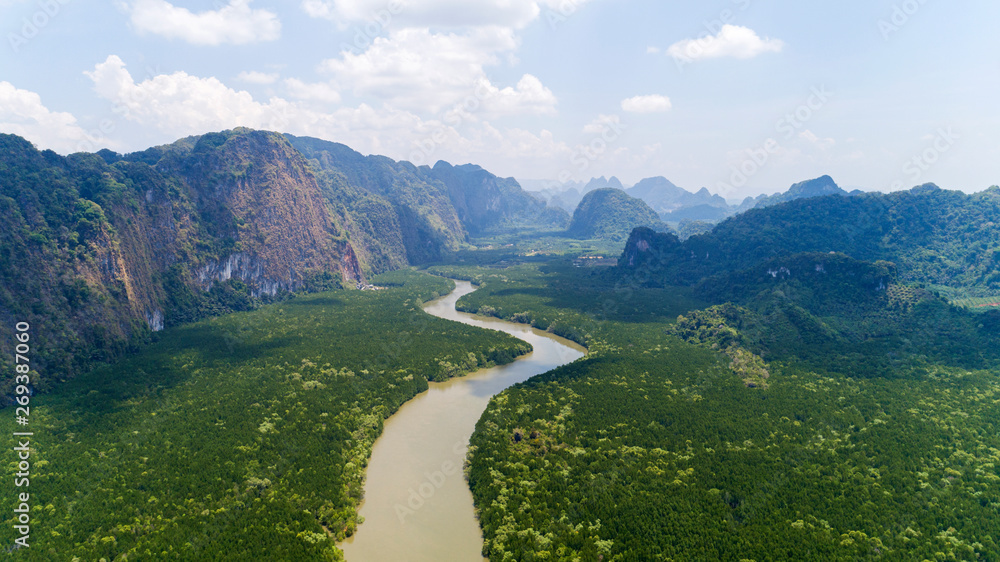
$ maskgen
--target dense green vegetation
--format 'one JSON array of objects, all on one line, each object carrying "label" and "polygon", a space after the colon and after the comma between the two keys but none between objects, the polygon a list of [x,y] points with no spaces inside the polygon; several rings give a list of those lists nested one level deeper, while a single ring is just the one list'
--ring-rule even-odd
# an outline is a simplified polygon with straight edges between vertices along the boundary
[{"label": "dense green vegetation", "polygon": [[[123,156],[107,150],[63,156],[37,149],[20,136],[0,135],[0,264],[0,363],[9,367],[11,327],[23,320],[35,326],[40,374],[35,388],[44,391],[101,361],[113,361],[147,342],[152,331],[227,312],[251,310],[297,291],[315,291],[364,280],[366,276],[445,258],[457,252],[470,233],[502,233],[514,227],[563,229],[568,216],[532,198],[512,180],[501,179],[475,166],[418,167],[379,156],[364,156],[341,144],[241,128],[193,137]],[[9,383],[2,381],[0,395],[8,395]]]},{"label": "dense green vegetation", "polygon": [[[647,307],[673,290],[641,287],[640,279],[625,285],[600,284],[600,273],[532,267],[498,271],[466,269],[463,273],[484,283],[483,289],[460,302],[464,307],[566,322],[568,329],[586,325],[589,357],[495,396],[478,425],[472,443],[470,481],[487,540],[484,552],[493,560],[985,560],[1000,557],[1000,469],[1000,448],[997,365],[993,353],[967,355],[961,334],[942,330],[931,338],[942,347],[937,354],[904,344],[926,322],[954,322],[995,343],[1000,330],[996,317],[974,315],[948,306],[928,292],[896,284],[892,267],[827,255],[823,264],[828,274],[781,279],[740,274],[744,286],[711,282],[695,290],[701,298],[732,298],[743,304],[700,306]],[[845,341],[887,338],[876,351],[860,347],[860,356],[875,359],[887,351],[894,356],[888,370],[856,373],[838,367],[843,357],[806,335],[823,328]],[[787,291],[789,304],[821,323],[780,347],[766,337],[790,317],[760,307],[765,295]],[[883,331],[880,335],[844,331],[854,318],[870,313],[888,316],[871,324]],[[820,255],[797,256],[785,265],[815,264]],[[854,309],[840,313],[833,309],[859,297]],[[606,299],[613,314],[597,315]]]},{"label": "dense green vegetation", "polygon": [[[834,195],[841,196],[850,196],[848,192],[839,187],[830,176],[822,176],[822,177],[794,184],[786,192],[769,195],[761,195],[755,198],[747,197],[741,205],[737,207],[736,212],[744,212],[751,209],[769,207],[796,200],[801,199]],[[857,191],[854,195],[861,193]]]},{"label": "dense green vegetation", "polygon": [[611,188],[593,190],[586,194],[576,209],[567,231],[568,236],[585,239],[595,238],[624,241],[634,228],[642,226],[665,230],[669,230],[653,209],[642,200],[629,196],[625,191]]},{"label": "dense green vegetation", "polygon": [[493,269],[465,266],[435,266],[428,269],[432,273],[471,281],[480,288],[459,300],[456,307],[462,311],[496,317],[549,331],[593,349],[609,339],[608,321],[618,321],[614,330],[633,328],[620,322],[643,323],[661,327],[683,313],[703,307],[709,303],[694,297],[692,289],[679,287],[642,289],[615,282],[598,269],[574,268],[568,260],[556,260],[548,263]]},{"label": "dense green vegetation", "polygon": [[813,369],[839,373],[855,377],[894,376],[906,366],[929,362],[978,369],[1000,364],[1000,312],[994,311],[983,315],[953,306],[926,289],[902,284],[896,267],[888,262],[864,263],[841,254],[819,254],[811,253],[770,260],[750,269],[716,276],[704,280],[695,287],[695,294],[706,300],[717,303],[737,303],[743,306],[738,314],[730,314],[727,320],[750,341],[749,346],[768,359],[794,357],[809,363]]},{"label": "dense green vegetation", "polygon": [[[143,560],[155,558],[187,560],[338,560],[334,542],[353,532],[365,466],[384,419],[433,381],[494,363],[505,363],[530,350],[528,345],[507,335],[433,318],[419,309],[420,303],[452,289],[451,281],[405,270],[376,278],[386,291],[337,291],[298,297],[248,313],[239,313],[167,330],[148,348],[114,365],[101,367],[65,384],[31,405],[33,432],[31,488],[34,503],[31,548],[17,552],[18,560]],[[11,498],[16,464],[3,465],[3,497]],[[0,542],[5,548],[14,541],[9,511],[4,514]],[[0,429],[10,435],[15,418],[11,415],[0,418]]]},{"label": "dense green vegetation", "polygon": [[[405,269],[376,279],[385,291],[344,290],[374,273],[434,262],[430,273],[472,280],[482,288],[459,301],[459,309],[532,325],[588,346],[587,358],[506,391],[492,401],[473,436],[469,476],[491,560],[1000,560],[1000,378],[1000,187],[971,196],[926,185],[904,193],[845,195],[826,177],[811,182],[715,227],[685,223],[683,238],[634,225],[663,226],[650,206],[613,188],[588,193],[566,234],[558,230],[567,218],[477,166],[417,167],[321,141],[237,128],[123,156],[106,151],[62,157],[14,136],[0,134],[0,361],[11,361],[9,329],[19,320],[32,323],[38,391],[52,391],[32,405],[34,482],[33,545],[23,559],[337,560],[334,542],[353,532],[365,465],[383,420],[432,381],[513,359],[529,349],[514,338],[430,318],[418,305],[448,290],[451,282]],[[617,252],[629,236],[616,268],[574,267],[573,258]],[[666,206],[688,197],[665,179],[642,184]],[[10,545],[13,531],[7,519],[0,540]],[[0,431],[14,431],[10,415],[0,422]],[[6,465],[8,487],[16,465]]]},{"label": "dense green vegetation", "polygon": [[317,188],[310,190],[305,163],[279,134],[240,130],[194,138],[124,157],[108,152],[63,157],[49,151],[40,152],[24,139],[9,135],[0,136],[0,212],[7,227],[0,234],[0,345],[5,363],[9,358],[10,331],[15,322],[27,321],[35,328],[40,376],[35,386],[41,391],[88,368],[95,361],[113,360],[148,339],[151,331],[219,313],[251,309],[274,298],[315,284],[337,285],[335,277],[360,275],[354,255],[325,209]]},{"label": "dense green vegetation", "polygon": [[[1000,186],[972,195],[926,185],[912,190],[887,194],[875,193],[802,199],[762,209],[754,209],[723,222],[709,233],[691,238],[682,243],[671,237],[641,230],[634,233],[622,257],[622,268],[656,271],[650,282],[689,285],[708,276],[747,269],[769,259],[807,252],[841,252],[855,259],[869,261],[887,260],[897,265],[902,280],[907,283],[923,283],[932,288],[951,288],[953,298],[994,296],[1000,291],[1000,202]],[[637,248],[642,241],[645,249]]]}]

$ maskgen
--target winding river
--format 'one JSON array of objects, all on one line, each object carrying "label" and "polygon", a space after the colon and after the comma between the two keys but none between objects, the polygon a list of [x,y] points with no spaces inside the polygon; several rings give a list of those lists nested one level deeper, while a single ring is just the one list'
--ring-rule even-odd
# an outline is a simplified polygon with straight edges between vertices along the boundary
[{"label": "winding river", "polygon": [[364,502],[359,510],[364,522],[353,536],[340,545],[348,562],[482,562],[482,534],[474,513],[473,499],[461,470],[474,427],[492,396],[510,386],[582,357],[586,350],[572,342],[523,325],[456,312],[455,303],[476,289],[468,282],[456,281],[457,288],[448,295],[425,305],[426,312],[437,317],[507,333],[532,344],[534,351],[510,364],[483,370],[442,383],[431,383],[428,390],[407,403],[385,423],[383,434],[375,442],[367,471]]}]

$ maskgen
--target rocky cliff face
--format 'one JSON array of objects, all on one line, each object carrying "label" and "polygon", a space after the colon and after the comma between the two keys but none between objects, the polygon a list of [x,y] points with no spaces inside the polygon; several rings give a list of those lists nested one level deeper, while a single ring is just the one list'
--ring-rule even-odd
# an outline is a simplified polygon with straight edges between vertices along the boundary
[{"label": "rocky cliff face", "polygon": [[420,168],[421,174],[432,182],[440,182],[446,186],[452,203],[460,219],[471,236],[486,235],[510,228],[553,229],[565,228],[569,220],[569,215],[561,209],[549,207],[542,201],[531,196],[512,178],[500,178],[475,165],[453,166],[443,161],[437,163],[433,168],[425,167]]},{"label": "rocky cliff face", "polygon": [[305,159],[279,134],[245,130],[237,133],[205,135],[194,147],[183,163],[182,176],[201,215],[207,219],[202,229],[213,238],[222,240],[226,247],[199,265],[196,276],[203,289],[209,288],[212,282],[238,278],[248,284],[255,295],[298,290],[311,273],[339,270],[345,279],[362,280],[363,274],[349,242],[342,238],[342,228],[336,222]]},{"label": "rocky cliff face", "polygon": [[466,235],[466,228],[459,216],[446,188],[438,182],[428,181],[415,166],[407,162],[398,162],[382,156],[365,156],[341,144],[310,138],[285,135],[296,149],[308,160],[314,174],[318,177],[324,194],[353,240],[365,241],[356,248],[362,262],[382,270],[440,260],[445,253],[457,250]]},{"label": "rocky cliff face", "polygon": [[515,226],[546,215],[545,206],[529,196],[512,180],[502,180],[475,166],[422,168],[380,156],[364,156],[341,144],[244,128],[185,139],[125,156],[106,151],[62,157],[50,151],[40,152],[19,136],[0,135],[0,307],[0,362],[10,357],[10,331],[16,322],[29,321],[37,328],[41,384],[69,376],[96,360],[112,359],[157,330],[210,315],[251,308],[286,291],[329,288],[343,281],[364,281],[366,275],[441,259],[480,227]]},{"label": "rocky cliff face", "polygon": [[[35,331],[41,387],[79,371],[92,361],[113,358],[153,331],[206,314],[252,303],[284,291],[300,290],[316,275],[335,271],[345,280],[364,280],[365,269],[304,159],[280,134],[238,130],[183,141],[124,157],[106,152],[62,157],[48,151],[41,153],[20,137],[0,135],[0,219],[6,224],[0,237],[0,323],[0,338],[9,343],[9,331],[16,322],[29,321]],[[227,302],[205,305],[209,294]]]}]

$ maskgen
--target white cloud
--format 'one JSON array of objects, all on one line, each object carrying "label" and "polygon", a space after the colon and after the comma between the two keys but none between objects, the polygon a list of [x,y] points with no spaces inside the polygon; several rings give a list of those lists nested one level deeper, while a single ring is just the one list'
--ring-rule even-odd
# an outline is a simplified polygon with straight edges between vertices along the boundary
[{"label": "white cloud", "polygon": [[649,46],[646,50],[647,54],[657,54],[661,53],[661,49],[657,47],[653,46]]},{"label": "white cloud", "polygon": [[[311,105],[276,97],[263,102],[255,100],[250,93],[230,88],[214,77],[202,78],[179,72],[167,75],[155,75],[137,84],[119,57],[110,56],[88,73],[99,96],[115,104],[116,111],[126,119],[151,130],[159,131],[166,141],[180,137],[241,126],[312,136],[342,142],[363,153],[383,154],[398,159],[420,159],[422,163],[432,164],[439,158],[463,163],[473,161],[496,170],[518,166],[525,162],[543,162],[547,155],[569,156],[568,148],[545,131],[537,134],[519,129],[501,130],[482,119],[466,123],[460,133],[454,125],[435,119],[425,119],[416,114],[387,105],[377,110],[365,103],[355,107],[340,107],[332,111],[319,111]],[[539,91],[532,78],[526,77],[511,91],[525,94]],[[324,90],[319,85],[286,81],[286,87]],[[503,106],[504,90],[492,91],[493,104]]]},{"label": "white cloud", "polygon": [[596,118],[585,126],[582,130],[585,134],[601,134],[609,130],[609,128],[616,129],[620,127],[621,118],[617,115],[607,115],[601,114]]},{"label": "white cloud", "polygon": [[386,38],[377,38],[365,53],[342,52],[340,58],[325,60],[320,68],[332,75],[332,83],[341,90],[350,88],[356,95],[376,97],[397,107],[418,111],[428,110],[434,113],[456,106],[467,106],[468,111],[486,116],[553,113],[557,98],[533,75],[524,75],[515,87],[500,88],[488,80],[484,67],[502,63],[501,53],[511,53],[520,43],[510,28],[482,27],[462,34],[434,33],[424,28],[413,28],[396,31]]},{"label": "white cloud", "polygon": [[330,85],[325,83],[307,83],[297,79],[291,78],[285,80],[285,85],[290,96],[297,99],[308,100],[335,104],[341,101],[340,93]]},{"label": "white cloud", "polygon": [[780,52],[784,47],[784,42],[776,39],[761,39],[756,32],[749,28],[727,24],[714,36],[709,35],[698,39],[685,39],[674,44],[668,48],[667,54],[681,61],[693,61],[712,58],[731,57],[741,59],[749,59],[768,52]]},{"label": "white cloud", "polygon": [[267,85],[275,83],[279,78],[279,74],[275,73],[267,73],[256,71],[244,71],[239,73],[237,79],[243,82],[261,85]]},{"label": "white cloud", "polygon": [[9,82],[0,81],[0,132],[18,135],[32,142],[41,149],[50,149],[63,153],[67,153],[98,148],[92,143],[87,134],[77,123],[76,119],[71,113],[50,111],[42,102],[41,98],[37,93],[17,88]]},{"label": "white cloud", "polygon": [[250,0],[230,0],[229,4],[216,10],[194,13],[185,8],[180,8],[164,0],[136,0],[131,6],[131,23],[137,32],[154,34],[173,39],[180,39],[193,44],[214,46],[229,43],[238,45],[279,39],[281,32],[281,24],[276,14],[270,11],[250,8]]},{"label": "white cloud", "polygon": [[816,135],[810,130],[806,130],[798,134],[799,138],[816,147],[822,150],[825,150],[831,148],[837,144],[834,138],[821,138]]},{"label": "white cloud", "polygon": [[176,136],[198,134],[239,125],[266,127],[270,123],[279,125],[290,104],[277,97],[266,104],[257,103],[248,92],[230,89],[216,78],[200,78],[181,72],[165,75],[157,75],[137,84],[119,57],[112,55],[90,72],[85,73],[93,82],[98,95],[116,104],[116,110],[130,120],[149,125]]},{"label": "white cloud", "polygon": [[621,106],[624,111],[636,113],[647,113],[664,112],[669,111],[672,107],[671,101],[668,97],[660,95],[643,95],[626,99],[621,102]]},{"label": "white cloud", "polygon": [[312,17],[332,20],[343,25],[360,22],[376,22],[379,27],[425,27],[448,28],[486,26],[498,26],[521,28],[535,20],[547,10],[553,10],[561,14],[567,4],[571,4],[574,11],[587,0],[479,0],[472,2],[465,0],[385,0],[303,0],[302,7],[306,13]]}]

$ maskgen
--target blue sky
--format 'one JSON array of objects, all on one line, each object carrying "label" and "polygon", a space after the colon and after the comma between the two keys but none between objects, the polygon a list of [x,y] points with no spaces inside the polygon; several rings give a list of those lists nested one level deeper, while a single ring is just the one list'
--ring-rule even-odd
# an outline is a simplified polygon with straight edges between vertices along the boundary
[{"label": "blue sky", "polygon": [[103,147],[126,153],[186,136],[243,125],[339,141],[361,151],[422,163],[477,163],[500,175],[528,179],[579,180],[615,174],[627,184],[659,174],[692,191],[703,186],[730,198],[784,190],[794,182],[830,173],[844,187],[887,191],[928,182],[972,192],[1000,183],[1000,34],[995,33],[1000,4],[991,1],[891,0],[792,1],[724,0],[697,2],[633,0],[218,0],[209,3],[182,0],[0,0],[0,132],[21,134],[39,146],[64,153]]}]

